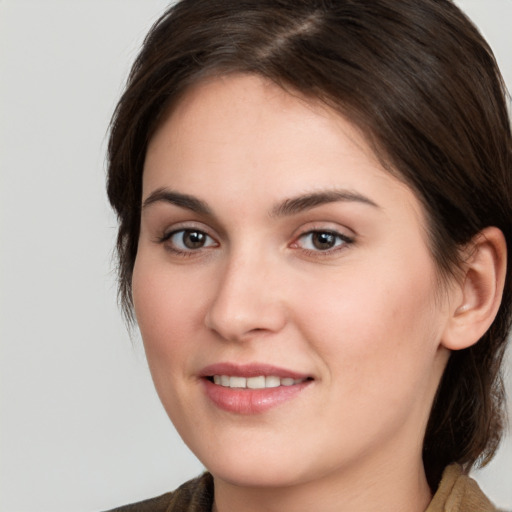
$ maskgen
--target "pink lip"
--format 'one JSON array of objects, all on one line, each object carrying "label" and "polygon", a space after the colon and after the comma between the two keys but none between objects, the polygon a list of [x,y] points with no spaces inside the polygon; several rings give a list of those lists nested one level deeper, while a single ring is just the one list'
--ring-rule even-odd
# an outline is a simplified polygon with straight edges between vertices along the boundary
[{"label": "pink lip", "polygon": [[[201,380],[207,397],[219,408],[228,412],[244,415],[260,414],[284,403],[294,398],[313,382],[307,375],[265,364],[238,365],[230,363],[219,363],[205,367],[200,373]],[[235,389],[214,384],[209,378],[214,375],[225,375],[242,377],[267,376],[277,376],[281,378],[308,379],[295,385],[261,389]]]},{"label": "pink lip", "polygon": [[255,363],[242,365],[224,362],[226,363],[218,363],[210,365],[202,369],[199,373],[200,377],[210,377],[214,375],[225,375],[241,377],[270,376],[276,376],[283,378],[304,379],[309,377],[309,375],[303,374],[286,369],[278,367],[272,365]]}]

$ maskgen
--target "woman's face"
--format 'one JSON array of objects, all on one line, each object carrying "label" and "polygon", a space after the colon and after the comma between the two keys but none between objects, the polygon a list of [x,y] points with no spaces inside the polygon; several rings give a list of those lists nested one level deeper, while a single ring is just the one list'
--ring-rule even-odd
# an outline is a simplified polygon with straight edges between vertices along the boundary
[{"label": "woman's face", "polygon": [[419,202],[410,189],[383,169],[359,132],[348,121],[324,107],[292,95],[258,77],[235,75],[202,83],[188,92],[150,141],[144,168],[141,231],[133,278],[133,300],[154,383],[166,410],[185,442],[217,478],[240,485],[277,486],[345,476],[372,466],[392,473],[398,462],[421,462],[422,437],[435,391],[448,356],[441,343],[448,320],[449,293],[439,290],[435,265],[427,247],[425,222]]}]

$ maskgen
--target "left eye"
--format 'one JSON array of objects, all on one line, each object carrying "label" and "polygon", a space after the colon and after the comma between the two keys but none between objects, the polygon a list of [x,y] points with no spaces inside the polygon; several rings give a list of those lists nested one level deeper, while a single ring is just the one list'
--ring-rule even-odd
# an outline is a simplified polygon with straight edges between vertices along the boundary
[{"label": "left eye", "polygon": [[183,230],[176,231],[172,233],[167,237],[167,241],[177,250],[183,252],[196,250],[216,245],[215,241],[208,235],[202,231],[190,229],[181,229]]},{"label": "left eye", "polygon": [[351,241],[348,237],[342,235],[336,232],[328,231],[312,231],[302,235],[298,240],[297,245],[299,245],[302,249],[318,251],[326,251],[340,246]]}]

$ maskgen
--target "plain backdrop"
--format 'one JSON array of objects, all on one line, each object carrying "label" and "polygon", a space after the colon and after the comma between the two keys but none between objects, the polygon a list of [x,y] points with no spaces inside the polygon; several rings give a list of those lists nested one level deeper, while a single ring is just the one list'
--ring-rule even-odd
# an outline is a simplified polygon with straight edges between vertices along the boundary
[{"label": "plain backdrop", "polygon": [[[116,224],[104,193],[106,132],[112,112],[143,36],[169,2],[159,0],[0,0],[0,296],[1,380],[0,511],[5,512],[65,512],[101,510],[168,491],[203,469],[181,442],[157,400],[137,334],[131,342],[117,307],[112,255]],[[494,48],[508,84],[512,88],[512,0],[460,0],[460,4],[477,23]],[[512,509],[512,442],[508,436],[494,462],[485,470],[474,475],[499,506]]]}]

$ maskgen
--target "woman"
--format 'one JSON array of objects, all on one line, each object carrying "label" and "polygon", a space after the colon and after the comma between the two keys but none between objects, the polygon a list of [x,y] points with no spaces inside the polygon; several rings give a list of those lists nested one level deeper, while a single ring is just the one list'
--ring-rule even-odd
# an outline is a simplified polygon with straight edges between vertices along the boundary
[{"label": "woman", "polygon": [[108,194],[120,222],[118,239],[120,291],[125,313],[139,325],[156,390],[178,432],[209,472],[172,493],[119,510],[251,511],[256,510],[390,511],[495,510],[467,473],[476,462],[488,462],[498,445],[502,426],[503,391],[499,371],[511,322],[510,244],[512,143],[504,87],[491,50],[468,19],[448,0],[374,0],[370,1],[280,0],[182,0],[163,15],[148,35],[113,119],[109,149]]}]

